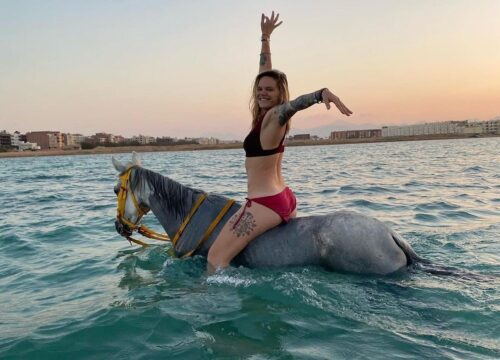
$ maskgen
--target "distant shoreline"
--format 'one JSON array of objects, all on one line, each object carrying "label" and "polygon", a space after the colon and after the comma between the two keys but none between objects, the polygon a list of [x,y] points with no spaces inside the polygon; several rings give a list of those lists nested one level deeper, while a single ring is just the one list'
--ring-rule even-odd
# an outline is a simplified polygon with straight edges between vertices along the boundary
[{"label": "distant shoreline", "polygon": [[[48,156],[85,155],[129,153],[133,151],[140,152],[160,152],[183,151],[217,150],[234,149],[242,148],[242,143],[230,143],[228,144],[205,145],[197,144],[159,146],[155,145],[137,146],[109,147],[99,146],[93,149],[77,150],[63,150],[59,149],[55,150],[24,151],[22,152],[16,151],[0,152],[0,158],[39,157]],[[390,137],[368,138],[355,139],[333,140],[301,140],[287,141],[287,146],[304,146],[327,145],[357,144],[387,142],[412,141],[437,140],[478,138],[474,135],[441,134],[441,135],[408,136],[404,137]],[[500,135],[492,134],[481,134],[480,138],[495,137],[500,137]]]}]

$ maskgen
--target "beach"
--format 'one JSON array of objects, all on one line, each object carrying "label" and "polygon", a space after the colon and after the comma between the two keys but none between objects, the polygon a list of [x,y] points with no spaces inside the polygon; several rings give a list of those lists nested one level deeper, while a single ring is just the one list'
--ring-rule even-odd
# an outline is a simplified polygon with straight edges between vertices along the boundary
[{"label": "beach", "polygon": [[[172,145],[149,145],[127,146],[114,146],[112,147],[98,146],[92,149],[70,150],[57,149],[33,151],[16,151],[0,152],[0,158],[34,157],[51,156],[78,155],[107,154],[138,152],[159,152],[182,151],[217,150],[233,149],[242,148],[242,142],[233,142],[235,143],[216,144],[210,145],[194,144]],[[327,145],[358,144],[384,142],[411,141],[438,140],[454,139],[475,138],[475,135],[443,134],[437,135],[410,136],[404,137],[389,137],[367,138],[336,140],[330,140],[326,139],[318,140],[286,140],[286,146],[304,146]],[[482,134],[481,137],[500,137],[500,134]]]}]

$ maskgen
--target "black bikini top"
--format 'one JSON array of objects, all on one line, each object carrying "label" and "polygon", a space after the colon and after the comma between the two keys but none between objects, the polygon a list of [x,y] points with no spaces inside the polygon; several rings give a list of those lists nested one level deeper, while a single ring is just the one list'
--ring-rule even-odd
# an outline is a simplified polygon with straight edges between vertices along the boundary
[{"label": "black bikini top", "polygon": [[263,149],[260,141],[260,137],[261,129],[263,121],[263,115],[257,122],[254,128],[250,132],[245,139],[243,145],[246,155],[246,157],[251,157],[268,156],[273,155],[277,153],[284,153],[284,144],[285,134],[283,137],[278,147],[271,149]]}]

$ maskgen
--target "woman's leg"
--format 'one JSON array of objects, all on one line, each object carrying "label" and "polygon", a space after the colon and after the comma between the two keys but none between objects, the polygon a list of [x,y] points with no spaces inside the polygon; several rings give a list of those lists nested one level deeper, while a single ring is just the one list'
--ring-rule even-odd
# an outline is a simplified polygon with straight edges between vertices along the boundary
[{"label": "woman's leg", "polygon": [[249,206],[244,206],[232,216],[230,220],[225,224],[214,243],[211,247],[208,254],[208,268],[213,271],[215,269],[228,266],[232,259],[242,250],[247,246],[249,242],[262,233],[280,224],[282,221],[281,217],[274,211],[262,205],[252,201]]}]

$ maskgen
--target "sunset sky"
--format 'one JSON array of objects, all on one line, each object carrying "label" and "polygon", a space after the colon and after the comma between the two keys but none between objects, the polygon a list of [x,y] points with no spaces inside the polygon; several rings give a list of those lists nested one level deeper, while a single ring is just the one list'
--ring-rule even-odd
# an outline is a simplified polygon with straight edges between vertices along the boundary
[{"label": "sunset sky", "polygon": [[126,136],[137,135],[188,137],[213,136],[225,139],[240,139],[248,131],[251,121],[248,106],[251,84],[257,72],[260,47],[260,14],[277,10],[284,23],[272,34],[271,48],[274,67],[288,74],[292,98],[328,86],[355,114],[347,118],[335,110],[326,111],[323,105],[317,105],[296,115],[292,125],[299,130],[331,125],[332,129],[352,129],[437,121],[471,119],[488,120],[500,114],[500,0],[408,0],[222,1],[149,1],[60,0],[34,1],[3,0],[0,12],[0,130],[14,131],[53,130],[89,135],[101,131]]}]

